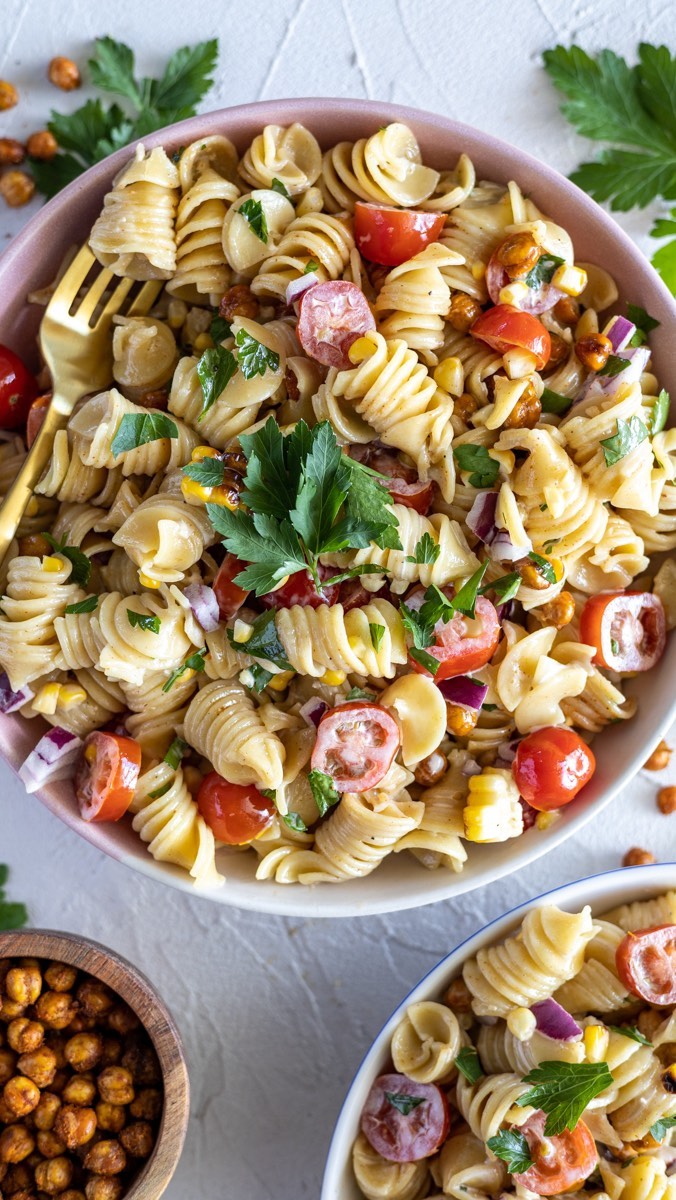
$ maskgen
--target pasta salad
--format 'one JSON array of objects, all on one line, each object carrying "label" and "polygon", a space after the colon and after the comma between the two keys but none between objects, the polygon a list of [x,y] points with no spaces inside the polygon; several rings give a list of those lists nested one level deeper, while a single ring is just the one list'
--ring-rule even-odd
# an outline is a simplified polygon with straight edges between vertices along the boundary
[{"label": "pasta salad", "polygon": [[[184,868],[200,886],[218,886],[230,852],[248,851],[258,880],[310,884],[365,877],[392,853],[408,852],[426,869],[462,871],[469,845],[503,841],[551,823],[594,774],[593,736],[608,724],[631,719],[636,707],[622,683],[658,662],[675,617],[676,430],[666,428],[669,397],[650,369],[651,315],[636,306],[610,317],[618,291],[604,266],[576,263],[570,236],[518,188],[477,179],[468,156],[440,171],[423,163],[413,132],[398,122],[322,152],[310,129],[267,125],[240,157],[228,138],[212,135],[172,153],[139,145],[108,193],[88,241],[99,262],[127,280],[161,280],[160,296],[149,316],[114,318],[110,389],[82,400],[61,432],[0,577],[0,708],[52,725],[21,770],[28,789],[72,775],[84,821],[128,819],[155,858]],[[10,364],[20,384],[3,422],[12,430],[26,415],[29,445],[49,399],[17,360]],[[0,443],[0,493],[6,492],[27,448],[19,430]]]},{"label": "pasta salad", "polygon": [[676,1122],[676,891],[652,899],[624,905],[593,921],[589,907],[571,914],[550,904],[529,911],[513,935],[477,951],[441,999],[411,1003],[391,1039],[391,1067],[374,1081],[361,1113],[360,1130],[353,1147],[353,1171],[360,1193],[369,1200],[411,1200],[515,1195],[522,1198],[563,1194],[617,1200],[672,1200],[676,1193],[674,1134]]}]

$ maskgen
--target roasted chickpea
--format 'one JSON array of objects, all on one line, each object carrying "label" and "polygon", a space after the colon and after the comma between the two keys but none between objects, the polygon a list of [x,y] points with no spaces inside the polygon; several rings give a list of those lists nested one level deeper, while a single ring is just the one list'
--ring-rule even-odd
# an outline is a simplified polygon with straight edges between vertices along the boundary
[{"label": "roasted chickpea", "polygon": [[29,1053],[38,1049],[44,1041],[44,1027],[38,1022],[32,1021],[25,1017],[20,1017],[9,1023],[7,1030],[7,1039],[10,1046],[19,1053]]},{"label": "roasted chickpea", "polygon": [[26,1116],[34,1110],[39,1102],[40,1094],[39,1089],[34,1081],[24,1075],[16,1075],[4,1085],[3,1098],[10,1111],[20,1118]]},{"label": "roasted chickpea", "polygon": [[49,1131],[54,1127],[55,1120],[61,1106],[61,1101],[59,1097],[53,1093],[48,1091],[42,1091],[39,1102],[32,1115],[34,1124],[38,1130]]},{"label": "roasted chickpea", "polygon": [[104,1037],[101,1061],[101,1066],[108,1066],[118,1063],[122,1055],[123,1049],[122,1045],[118,1039],[113,1037]]},{"label": "roasted chickpea", "polygon": [[472,996],[463,978],[459,977],[452,981],[445,994],[444,1000],[447,1005],[455,1011],[459,1013],[467,1013],[471,1011],[471,1006]]},{"label": "roasted chickpea", "polygon": [[35,1148],[35,1140],[31,1132],[23,1125],[15,1124],[3,1130],[0,1136],[0,1161],[7,1163],[19,1163],[30,1156]]},{"label": "roasted chickpea", "polygon": [[[6,1175],[4,1181],[4,1194],[14,1196],[23,1191],[28,1193],[32,1196],[34,1193],[34,1176],[32,1171],[25,1161],[21,1163],[11,1165],[3,1164],[2,1169],[6,1171]],[[0,1178],[3,1176],[0,1170]]]},{"label": "roasted chickpea", "polygon": [[55,1055],[56,1061],[57,1069],[61,1070],[68,1066],[65,1054],[65,1046],[69,1038],[68,1034],[49,1032],[49,1044]]},{"label": "roasted chickpea", "polygon": [[42,990],[42,978],[38,965],[28,964],[11,968],[6,977],[4,986],[6,994],[12,999],[24,1006],[35,1004]]},{"label": "roasted chickpea", "polygon": [[676,812],[676,787],[672,786],[660,788],[658,793],[657,802],[660,812],[666,815]]},{"label": "roasted chickpea", "polygon": [[553,314],[557,322],[561,325],[567,327],[572,327],[576,325],[580,316],[580,305],[574,298],[567,296],[563,296],[556,304],[553,309]]},{"label": "roasted chickpea", "polygon": [[83,1032],[71,1037],[66,1044],[64,1052],[66,1059],[75,1072],[90,1072],[99,1064],[103,1050],[103,1039],[100,1034],[92,1032]]},{"label": "roasted chickpea", "polygon": [[18,104],[18,93],[16,87],[11,83],[5,80],[0,80],[0,111],[5,111],[10,109]]},{"label": "roasted chickpea", "polygon": [[50,991],[42,994],[36,1004],[36,1014],[38,1018],[47,1028],[61,1030],[67,1028],[78,1011],[78,1007],[72,995],[68,993],[59,993]]},{"label": "roasted chickpea", "polygon": [[120,1134],[120,1141],[124,1149],[131,1157],[146,1158],[151,1154],[154,1144],[154,1135],[152,1127],[148,1121],[137,1121],[126,1127]]},{"label": "roasted chickpea", "polygon": [[138,1094],[130,1106],[129,1110],[131,1115],[137,1119],[152,1120],[158,1119],[162,1111],[163,1103],[162,1094],[158,1088],[144,1088]]},{"label": "roasted chickpea", "polygon": [[85,1156],[84,1163],[85,1169],[89,1170],[96,1174],[107,1176],[116,1175],[122,1172],[126,1166],[126,1155],[124,1149],[117,1140],[112,1139],[108,1140],[104,1139],[92,1147]]},{"label": "roasted chickpea", "polygon": [[49,81],[62,90],[69,91],[78,88],[81,84],[81,77],[79,69],[74,61],[66,57],[56,56],[50,60],[47,73]]},{"label": "roasted chickpea", "polygon": [[611,340],[606,336],[600,333],[586,335],[575,342],[575,352],[580,362],[589,369],[598,372],[605,366],[613,349]]},{"label": "roasted chickpea", "polygon": [[130,1104],[133,1100],[135,1095],[131,1070],[123,1066],[114,1065],[104,1069],[97,1077],[97,1084],[100,1096],[103,1100],[113,1104],[123,1105]]},{"label": "roasted chickpea", "polygon": [[537,424],[542,412],[541,402],[532,383],[528,381],[521,395],[504,423],[505,428],[524,428],[533,429]]},{"label": "roasted chickpea", "polygon": [[102,1176],[93,1176],[86,1182],[85,1189],[86,1200],[119,1200],[124,1192],[124,1186],[121,1180],[113,1176],[106,1177]]},{"label": "roasted chickpea", "polygon": [[[551,585],[549,580],[545,577],[544,568],[535,561],[529,561],[517,565],[517,570],[521,577],[524,585],[535,590],[544,590]],[[540,555],[549,565],[554,576],[554,581],[558,582],[561,578],[563,573],[563,565],[560,560],[548,554]]]},{"label": "roasted chickpea", "polygon": [[444,775],[448,768],[448,763],[444,755],[440,751],[435,750],[417,765],[415,771],[415,781],[419,784],[425,787],[431,786],[439,781]]},{"label": "roasted chickpea", "polygon": [[169,394],[166,389],[157,389],[144,392],[136,402],[142,407],[157,409],[161,411],[167,411]]},{"label": "roasted chickpea", "polygon": [[94,1017],[99,1019],[107,1015],[115,1005],[115,997],[108,987],[102,982],[93,978],[83,980],[76,992],[76,997],[85,1015]]},{"label": "roasted chickpea", "polygon": [[62,1096],[63,1103],[79,1106],[88,1106],[92,1104],[96,1096],[96,1085],[94,1079],[86,1074],[70,1078],[63,1089]]},{"label": "roasted chickpea", "polygon": [[86,1200],[85,1193],[77,1189],[68,1189],[67,1191],[60,1193],[59,1200]]},{"label": "roasted chickpea", "polygon": [[57,1134],[53,1131],[39,1131],[37,1135],[37,1149],[46,1159],[55,1158],[63,1154],[67,1148],[65,1144]]},{"label": "roasted chickpea", "polygon": [[97,1025],[97,1018],[85,1015],[82,1011],[78,1011],[69,1024],[68,1029],[68,1033],[76,1034],[94,1031]]},{"label": "roasted chickpea", "polygon": [[5,137],[0,137],[0,166],[12,165],[16,165],[22,162],[25,157],[25,147],[17,139]]},{"label": "roasted chickpea", "polygon": [[550,371],[561,365],[567,358],[572,348],[564,338],[554,332],[550,332],[551,348],[550,355],[545,368],[546,372]]},{"label": "roasted chickpea", "polygon": [[137,1045],[128,1049],[122,1057],[122,1066],[130,1070],[135,1084],[139,1086],[151,1086],[161,1083],[161,1074],[157,1057],[151,1046]]},{"label": "roasted chickpea", "polygon": [[55,1122],[54,1131],[69,1150],[74,1150],[92,1140],[97,1128],[97,1117],[93,1108],[70,1105],[63,1105],[59,1111]]},{"label": "roasted chickpea", "polygon": [[480,304],[464,292],[458,291],[452,294],[450,306],[445,318],[453,328],[460,332],[468,332],[471,327],[481,314],[482,310]]},{"label": "roasted chickpea", "polygon": [[295,403],[300,399],[300,392],[298,382],[298,376],[291,366],[287,366],[285,373],[284,381],[286,392],[286,397],[290,402]]},{"label": "roasted chickpea", "polygon": [[0,1020],[8,1024],[8,1023],[24,1014],[26,1006],[19,1003],[7,996],[0,997]]},{"label": "roasted chickpea", "polygon": [[10,1050],[0,1050],[0,1089],[11,1078],[14,1073],[16,1062],[16,1055]]},{"label": "roasted chickpea", "polygon": [[527,274],[536,264],[541,257],[542,251],[532,234],[525,232],[518,232],[510,235],[500,244],[495,252],[496,261],[504,268],[510,279],[517,279]]},{"label": "roasted chickpea", "polygon": [[10,207],[21,207],[30,201],[35,193],[36,187],[34,180],[24,171],[19,169],[13,169],[8,171],[0,177],[0,194]]},{"label": "roasted chickpea", "polygon": [[458,415],[466,424],[469,419],[479,408],[479,401],[469,393],[463,392],[460,396],[454,399],[453,404],[453,409],[454,415]]},{"label": "roasted chickpea", "polygon": [[637,847],[633,847],[625,854],[622,860],[622,865],[625,866],[645,865],[653,863],[656,861],[654,854],[647,850]]},{"label": "roasted chickpea", "polygon": [[53,134],[47,130],[40,130],[30,135],[25,146],[30,157],[40,160],[48,161],[54,158],[58,150],[58,144]]},{"label": "roasted chickpea", "polygon": [[259,308],[258,301],[247,284],[237,284],[227,290],[221,298],[219,305],[219,315],[230,322],[236,317],[242,317],[255,319],[258,314]]},{"label": "roasted chickpea", "polygon": [[60,1156],[39,1164],[35,1167],[35,1179],[38,1189],[48,1195],[58,1195],[71,1185],[73,1174],[73,1166],[69,1158]]},{"label": "roasted chickpea", "polygon": [[54,992],[70,992],[75,985],[77,978],[77,970],[73,967],[64,963],[55,961],[50,963],[44,972],[44,980],[50,990]]},{"label": "roasted chickpea", "polygon": [[450,733],[457,737],[467,736],[476,725],[478,718],[478,711],[452,702],[446,700],[447,728]]},{"label": "roasted chickpea", "polygon": [[18,1069],[41,1088],[49,1087],[53,1081],[57,1070],[55,1053],[48,1045],[44,1045],[35,1051],[20,1056],[17,1065]]},{"label": "roasted chickpea", "polygon": [[96,1115],[98,1127],[106,1132],[119,1133],[124,1127],[126,1120],[126,1109],[124,1105],[116,1104],[112,1104],[103,1100],[96,1105]]},{"label": "roasted chickpea", "polygon": [[125,1036],[140,1029],[141,1023],[136,1015],[129,1006],[121,1004],[112,1009],[107,1018],[107,1023],[110,1029],[122,1036]]},{"label": "roasted chickpea", "polygon": [[665,769],[669,764],[672,752],[672,750],[663,739],[643,765],[644,769],[655,771],[659,771]]},{"label": "roasted chickpea", "polygon": [[0,1126],[9,1125],[16,1122],[20,1119],[8,1106],[2,1094],[0,1094]]},{"label": "roasted chickpea", "polygon": [[571,593],[562,591],[550,601],[531,610],[531,615],[544,625],[552,626],[558,629],[562,629],[571,622],[575,615],[575,601]]}]

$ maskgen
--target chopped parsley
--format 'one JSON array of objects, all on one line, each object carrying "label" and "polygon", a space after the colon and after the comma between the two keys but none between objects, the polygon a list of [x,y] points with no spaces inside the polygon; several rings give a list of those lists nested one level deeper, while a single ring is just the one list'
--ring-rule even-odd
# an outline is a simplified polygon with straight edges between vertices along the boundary
[{"label": "chopped parsley", "polygon": [[472,472],[469,477],[470,486],[479,488],[492,487],[497,480],[501,464],[495,459],[491,457],[486,447],[480,445],[464,444],[454,448],[453,454],[461,470]]},{"label": "chopped parsley", "polygon": [[231,379],[237,371],[238,362],[233,353],[218,343],[215,347],[205,350],[200,357],[196,368],[202,392],[203,401],[198,420],[202,418],[210,409],[223,392]]},{"label": "chopped parsley", "polygon": [[237,210],[249,225],[252,231],[261,242],[267,244],[268,240],[268,227],[265,212],[261,201],[250,197],[241,204]]},{"label": "chopped parsley", "polygon": [[142,630],[151,632],[157,635],[160,633],[161,623],[159,616],[152,616],[139,613],[133,610],[127,609],[127,615],[130,626],[139,628]]},{"label": "chopped parsley", "polygon": [[616,421],[617,433],[609,438],[602,439],[600,443],[603,448],[604,459],[607,467],[613,466],[627,455],[645,440],[649,438],[649,432],[645,425],[638,416],[632,415],[628,421],[618,417]]},{"label": "chopped parsley", "polygon": [[607,1063],[571,1063],[556,1061],[544,1061],[525,1076],[523,1082],[533,1086],[515,1102],[521,1107],[528,1106],[543,1110],[547,1115],[544,1131],[546,1136],[554,1136],[567,1128],[572,1130],[591,1101],[614,1082]]},{"label": "chopped parsley", "polygon": [[92,566],[90,559],[77,547],[58,542],[50,533],[43,533],[42,535],[52,548],[66,558],[71,564],[71,571],[68,581],[87,588],[91,574]]},{"label": "chopped parsley", "polygon": [[112,440],[110,448],[112,455],[116,458],[143,445],[166,438],[178,438],[178,429],[175,423],[163,413],[148,411],[144,413],[128,413],[124,415]]}]

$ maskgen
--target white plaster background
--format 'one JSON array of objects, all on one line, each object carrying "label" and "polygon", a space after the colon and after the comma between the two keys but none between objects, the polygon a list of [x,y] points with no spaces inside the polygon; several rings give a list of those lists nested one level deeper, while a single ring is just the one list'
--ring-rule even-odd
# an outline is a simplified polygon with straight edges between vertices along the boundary
[{"label": "white plaster background", "polygon": [[[105,941],[140,965],[163,993],[184,1033],[193,1089],[192,1117],[185,1151],[167,1200],[298,1200],[317,1197],[329,1137],[348,1083],[370,1041],[395,1004],[447,950],[487,920],[544,889],[618,865],[628,846],[639,843],[663,860],[676,858],[676,816],[662,817],[654,804],[659,778],[643,772],[618,800],[571,841],[525,872],[474,894],[406,914],[333,922],[313,920],[313,894],[307,894],[307,920],[285,919],[230,910],[173,892],[108,861],[25,795],[8,771],[0,771],[0,860],[12,865],[12,894],[29,902],[33,924],[73,930]],[[51,104],[64,110],[81,104],[85,93],[59,94],[45,81],[45,65],[54,54],[67,54],[85,63],[91,38],[107,32],[134,47],[142,73],[154,73],[177,46],[216,35],[221,39],[220,71],[208,107],[297,95],[369,96],[439,111],[519,144],[565,173],[588,151],[557,112],[557,99],[539,65],[542,49],[575,39],[591,50],[610,46],[630,57],[641,39],[676,45],[676,8],[667,0],[301,0],[119,0],[108,7],[83,0],[3,0],[0,4],[0,77],[14,80],[21,93],[20,107],[0,117],[0,133],[21,137],[42,126]],[[0,206],[0,248],[38,204],[15,212]],[[646,250],[651,213],[622,216],[622,224]]]}]

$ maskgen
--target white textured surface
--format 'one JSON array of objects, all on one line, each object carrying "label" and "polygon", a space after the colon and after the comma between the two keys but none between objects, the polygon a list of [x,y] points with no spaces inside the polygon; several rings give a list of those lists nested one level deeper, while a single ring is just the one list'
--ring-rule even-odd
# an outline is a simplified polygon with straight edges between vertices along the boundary
[{"label": "white textured surface", "polygon": [[[313,921],[311,891],[306,922],[220,909],[139,878],[101,856],[25,795],[8,772],[1,772],[0,859],[12,865],[12,893],[30,904],[32,923],[82,932],[108,943],[143,967],[172,1007],[185,1037],[193,1090],[192,1122],[179,1172],[166,1194],[172,1200],[296,1200],[317,1195],[331,1129],[351,1075],[384,1019],[407,991],[449,948],[489,919],[541,890],[617,865],[629,845],[648,846],[660,860],[676,858],[676,816],[662,817],[654,804],[657,786],[676,779],[673,769],[669,778],[642,773],[622,797],[570,842],[520,876],[452,902],[406,914],[341,923]],[[630,56],[640,39],[676,43],[676,10],[658,0],[609,4],[594,0],[372,0],[252,0],[236,5],[204,0],[121,0],[106,9],[88,0],[3,0],[0,77],[13,80],[21,91],[21,106],[0,118],[0,133],[21,137],[42,126],[50,105],[65,109],[81,104],[85,94],[59,94],[44,80],[45,63],[56,53],[85,61],[92,37],[108,32],[136,48],[140,71],[153,73],[178,44],[220,34],[221,68],[209,107],[294,95],[369,96],[443,112],[518,144],[567,172],[587,149],[557,113],[557,100],[538,63],[543,48],[576,39],[591,50],[610,46]],[[0,210],[0,244],[18,230],[31,210]],[[647,249],[650,213],[623,217],[624,227]]]}]

